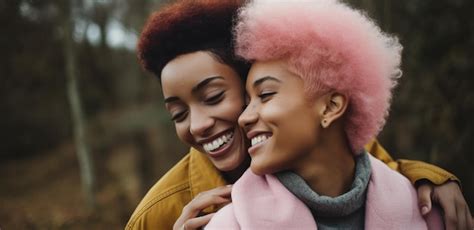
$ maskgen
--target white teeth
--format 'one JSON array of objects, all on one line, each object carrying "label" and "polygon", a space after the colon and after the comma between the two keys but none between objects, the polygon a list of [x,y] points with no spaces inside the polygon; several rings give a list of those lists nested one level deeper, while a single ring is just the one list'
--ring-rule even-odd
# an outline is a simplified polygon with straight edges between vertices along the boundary
[{"label": "white teeth", "polygon": [[229,142],[233,136],[233,132],[230,132],[207,143],[203,144],[203,147],[206,152],[210,152],[215,150],[221,147],[225,144]]},{"label": "white teeth", "polygon": [[251,145],[253,146],[262,142],[263,142],[269,138],[264,134],[263,134],[261,135],[256,136],[251,139]]}]

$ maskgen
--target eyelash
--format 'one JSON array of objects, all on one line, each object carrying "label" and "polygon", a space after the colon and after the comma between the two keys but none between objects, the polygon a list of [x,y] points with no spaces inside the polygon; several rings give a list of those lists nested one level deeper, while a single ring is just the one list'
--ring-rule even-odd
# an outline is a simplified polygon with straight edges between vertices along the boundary
[{"label": "eyelash", "polygon": [[175,115],[172,116],[171,120],[175,122],[179,122],[183,120],[184,120],[185,116],[187,113],[187,111],[182,111],[184,112],[180,112]]},{"label": "eyelash", "polygon": [[[222,91],[213,96],[212,96],[209,98],[204,100],[205,103],[209,105],[214,105],[221,101],[225,92],[223,91]],[[187,116],[187,111],[182,111],[184,112],[180,112],[175,115],[172,116],[171,120],[178,123],[185,119],[186,114]]]},{"label": "eyelash", "polygon": [[214,105],[221,101],[225,92],[223,91],[219,93],[204,100],[205,103],[209,105]]},{"label": "eyelash", "polygon": [[266,91],[268,92],[263,92],[258,95],[259,98],[263,101],[264,101],[270,97],[276,94],[276,92],[272,91]]}]

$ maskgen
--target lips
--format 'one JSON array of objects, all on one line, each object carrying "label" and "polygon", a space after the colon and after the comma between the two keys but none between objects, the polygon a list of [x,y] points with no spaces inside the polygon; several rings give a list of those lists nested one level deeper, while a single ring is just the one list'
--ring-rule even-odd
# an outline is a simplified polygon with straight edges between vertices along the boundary
[{"label": "lips", "polygon": [[251,155],[255,153],[256,149],[265,144],[266,141],[270,138],[271,138],[272,134],[271,132],[255,131],[250,131],[247,133],[247,137],[251,140],[251,145],[248,150],[249,154],[251,154]]}]

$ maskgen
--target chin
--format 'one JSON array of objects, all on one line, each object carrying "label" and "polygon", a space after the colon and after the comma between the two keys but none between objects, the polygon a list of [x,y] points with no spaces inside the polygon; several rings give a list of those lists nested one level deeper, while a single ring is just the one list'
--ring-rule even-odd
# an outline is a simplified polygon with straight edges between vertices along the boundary
[{"label": "chin", "polygon": [[261,176],[266,174],[270,174],[271,172],[272,171],[262,165],[257,164],[253,162],[252,162],[250,166],[251,169],[254,174]]},{"label": "chin", "polygon": [[233,170],[237,168],[239,166],[237,165],[215,165],[218,170],[222,172],[228,172]]},{"label": "chin", "polygon": [[228,172],[236,169],[243,163],[244,159],[227,159],[217,162],[214,161],[213,163],[216,168],[220,171],[224,172]]},{"label": "chin", "polygon": [[281,162],[275,161],[270,160],[266,159],[262,161],[259,161],[258,156],[253,158],[251,162],[250,167],[253,173],[260,176],[267,174],[273,174],[282,171],[287,170],[286,163],[281,164]]}]

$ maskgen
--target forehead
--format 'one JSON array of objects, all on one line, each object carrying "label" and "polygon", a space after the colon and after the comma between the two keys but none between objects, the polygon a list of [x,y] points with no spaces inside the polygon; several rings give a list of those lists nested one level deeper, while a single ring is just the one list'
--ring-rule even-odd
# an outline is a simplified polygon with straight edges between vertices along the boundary
[{"label": "forehead", "polygon": [[237,84],[236,87],[241,87],[240,77],[231,67],[218,61],[218,60],[209,53],[202,51],[186,54],[177,57],[169,62],[163,69],[161,73],[161,82],[164,96],[173,95],[180,93],[190,93],[191,88],[205,79],[211,77],[219,76],[231,84]]},{"label": "forehead", "polygon": [[254,82],[262,78],[269,76],[276,78],[284,82],[290,80],[296,76],[298,76],[289,71],[286,63],[281,60],[273,60],[271,61],[258,61],[252,64],[247,81],[246,86],[251,87]]}]

